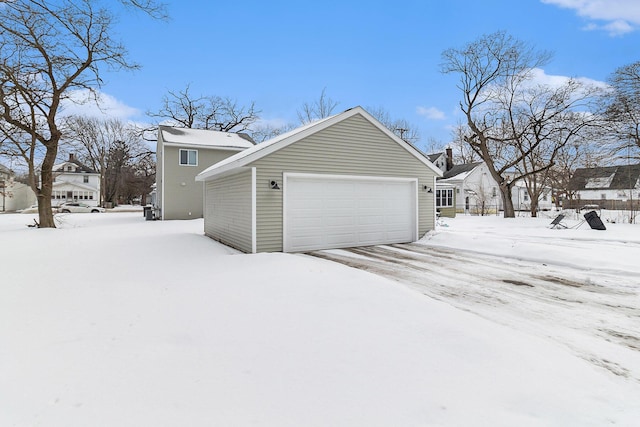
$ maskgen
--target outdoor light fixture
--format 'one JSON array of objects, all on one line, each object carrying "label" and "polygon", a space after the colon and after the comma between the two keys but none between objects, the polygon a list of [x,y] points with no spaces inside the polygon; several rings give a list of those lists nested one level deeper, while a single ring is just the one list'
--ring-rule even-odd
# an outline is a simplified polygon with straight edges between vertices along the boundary
[{"label": "outdoor light fixture", "polygon": [[277,182],[278,181],[272,180],[270,182],[270,188],[273,190],[280,190],[280,188]]},{"label": "outdoor light fixture", "polygon": [[423,188],[426,192],[431,193],[433,192],[431,187],[430,187],[426,185],[424,185]]}]

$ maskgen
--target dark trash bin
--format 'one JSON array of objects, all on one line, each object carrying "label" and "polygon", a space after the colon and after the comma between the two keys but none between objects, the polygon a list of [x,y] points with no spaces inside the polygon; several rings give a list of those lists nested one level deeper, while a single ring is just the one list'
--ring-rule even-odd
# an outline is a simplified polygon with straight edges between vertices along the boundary
[{"label": "dark trash bin", "polygon": [[150,206],[147,210],[147,207],[145,207],[145,217],[147,221],[155,219],[154,218],[154,213],[152,208]]},{"label": "dark trash bin", "polygon": [[592,229],[599,230],[606,230],[605,226],[598,215],[595,211],[591,211],[584,214],[584,217]]},{"label": "dark trash bin", "polygon": [[143,215],[146,219],[148,216],[148,211],[149,211],[153,208],[150,206],[144,206],[143,209]]}]

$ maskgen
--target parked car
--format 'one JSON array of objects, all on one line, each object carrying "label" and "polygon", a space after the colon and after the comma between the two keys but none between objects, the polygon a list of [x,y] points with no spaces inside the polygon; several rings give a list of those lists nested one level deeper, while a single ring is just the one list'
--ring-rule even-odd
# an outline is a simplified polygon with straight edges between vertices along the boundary
[{"label": "parked car", "polygon": [[[38,213],[38,204],[34,204],[27,208],[16,212],[20,212],[26,214],[31,214]],[[52,207],[52,212],[55,213],[57,212],[57,208],[56,207]]]},{"label": "parked car", "polygon": [[58,212],[63,213],[102,213],[106,211],[103,207],[90,206],[86,204],[78,202],[68,202],[61,204],[58,208]]}]

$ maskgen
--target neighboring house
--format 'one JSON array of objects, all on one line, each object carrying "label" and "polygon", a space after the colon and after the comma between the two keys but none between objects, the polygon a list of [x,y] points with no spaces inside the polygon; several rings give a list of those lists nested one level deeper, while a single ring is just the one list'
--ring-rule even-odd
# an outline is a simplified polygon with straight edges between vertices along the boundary
[{"label": "neighboring house", "polygon": [[497,184],[493,179],[484,161],[458,165],[453,164],[452,150],[448,148],[444,153],[430,155],[441,169],[443,176],[437,181],[436,192],[437,207],[442,217],[454,217],[458,213],[485,214],[491,212],[495,213],[501,207],[501,198]]},{"label": "neighboring house", "polygon": [[[530,211],[531,207],[531,201],[529,193],[527,189],[525,181],[521,179],[516,182],[512,188],[511,192],[512,196],[512,200],[515,211]],[[552,197],[552,188],[544,186],[538,200],[537,209],[539,211],[548,211],[554,208]],[[508,179],[512,179],[513,175],[508,173],[504,176]],[[501,205],[502,207],[502,200]]]},{"label": "neighboring house", "polygon": [[98,206],[100,202],[100,174],[94,170],[86,166],[77,160],[73,154],[69,154],[69,160],[53,166],[53,178],[54,180],[51,199],[52,206],[58,206],[63,203],[68,202],[76,202],[81,201],[86,204],[92,206]]},{"label": "neighboring house", "polygon": [[[481,161],[465,164],[453,165],[452,150],[448,149],[443,153],[429,155],[443,171],[443,177],[437,181],[436,192],[437,207],[443,217],[455,217],[455,213],[483,214],[495,213],[503,209],[503,203],[498,184],[493,178],[485,162]],[[516,211],[530,211],[530,199],[524,181],[519,181],[512,187],[512,200]],[[545,189],[540,197],[538,204],[538,210],[548,210],[552,208],[551,189]]]},{"label": "neighboring house", "polygon": [[569,192],[574,194],[573,200],[565,201],[564,208],[579,208],[585,205],[598,205],[602,208],[613,209],[628,209],[632,203],[636,208],[640,197],[640,164],[626,165],[590,168],[581,168],[576,170],[569,183]]},{"label": "neighboring house", "polygon": [[25,209],[37,203],[35,194],[29,185],[28,185],[15,181],[14,172],[8,168],[0,165],[0,212],[13,211]]},{"label": "neighboring house", "polygon": [[361,107],[355,107],[344,112],[300,127],[219,162],[198,175],[197,180],[205,183],[204,231],[207,236],[248,253],[281,251],[290,252],[414,241],[435,226],[435,179],[442,174],[424,154],[394,134]]},{"label": "neighboring house", "polygon": [[255,145],[248,136],[241,134],[199,129],[181,128],[160,125],[158,130],[157,151],[157,161],[155,199],[156,216],[164,220],[201,218],[203,214],[203,183],[195,181],[195,177],[206,168],[237,153]]}]

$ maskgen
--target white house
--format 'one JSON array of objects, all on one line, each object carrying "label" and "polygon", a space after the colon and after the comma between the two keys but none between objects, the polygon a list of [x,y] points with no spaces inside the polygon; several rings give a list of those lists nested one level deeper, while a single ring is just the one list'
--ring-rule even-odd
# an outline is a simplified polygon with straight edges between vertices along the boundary
[{"label": "white house", "polygon": [[15,181],[15,177],[13,171],[1,165],[0,166],[0,212],[20,210],[28,207],[36,203],[36,197],[34,192],[28,185]]},{"label": "white house", "polygon": [[75,159],[74,155],[70,153],[68,161],[53,166],[54,182],[52,192],[52,206],[57,206],[63,203],[74,201],[76,202],[81,201],[91,206],[98,206],[100,202],[100,174],[84,165]]},{"label": "white house", "polygon": [[[443,212],[443,216],[455,216],[455,213],[464,213],[478,214],[495,213],[503,208],[503,203],[498,184],[493,178],[485,162],[476,162],[457,165],[453,165],[452,152],[450,148],[443,153],[429,155],[430,160],[443,171],[443,177],[437,181],[436,190],[436,195],[438,203],[437,207]],[[512,200],[516,211],[529,211],[531,205],[529,195],[524,181],[520,180],[512,187]],[[548,210],[552,208],[551,188],[546,188],[540,197],[538,203],[538,210]],[[454,192],[454,197],[445,197],[450,192]],[[455,212],[447,203],[454,203]]]},{"label": "white house", "polygon": [[569,184],[569,189],[574,195],[573,205],[564,207],[580,207],[586,204],[596,204],[603,208],[612,209],[626,209],[628,204],[632,203],[636,206],[640,197],[640,164],[603,167],[587,168],[580,168],[575,171]]},{"label": "white house", "polygon": [[[531,200],[524,180],[520,180],[514,184],[511,191],[513,204],[516,211],[529,211],[531,207]],[[543,211],[552,210],[553,206],[552,191],[550,187],[544,187],[538,201],[538,211]]]}]

